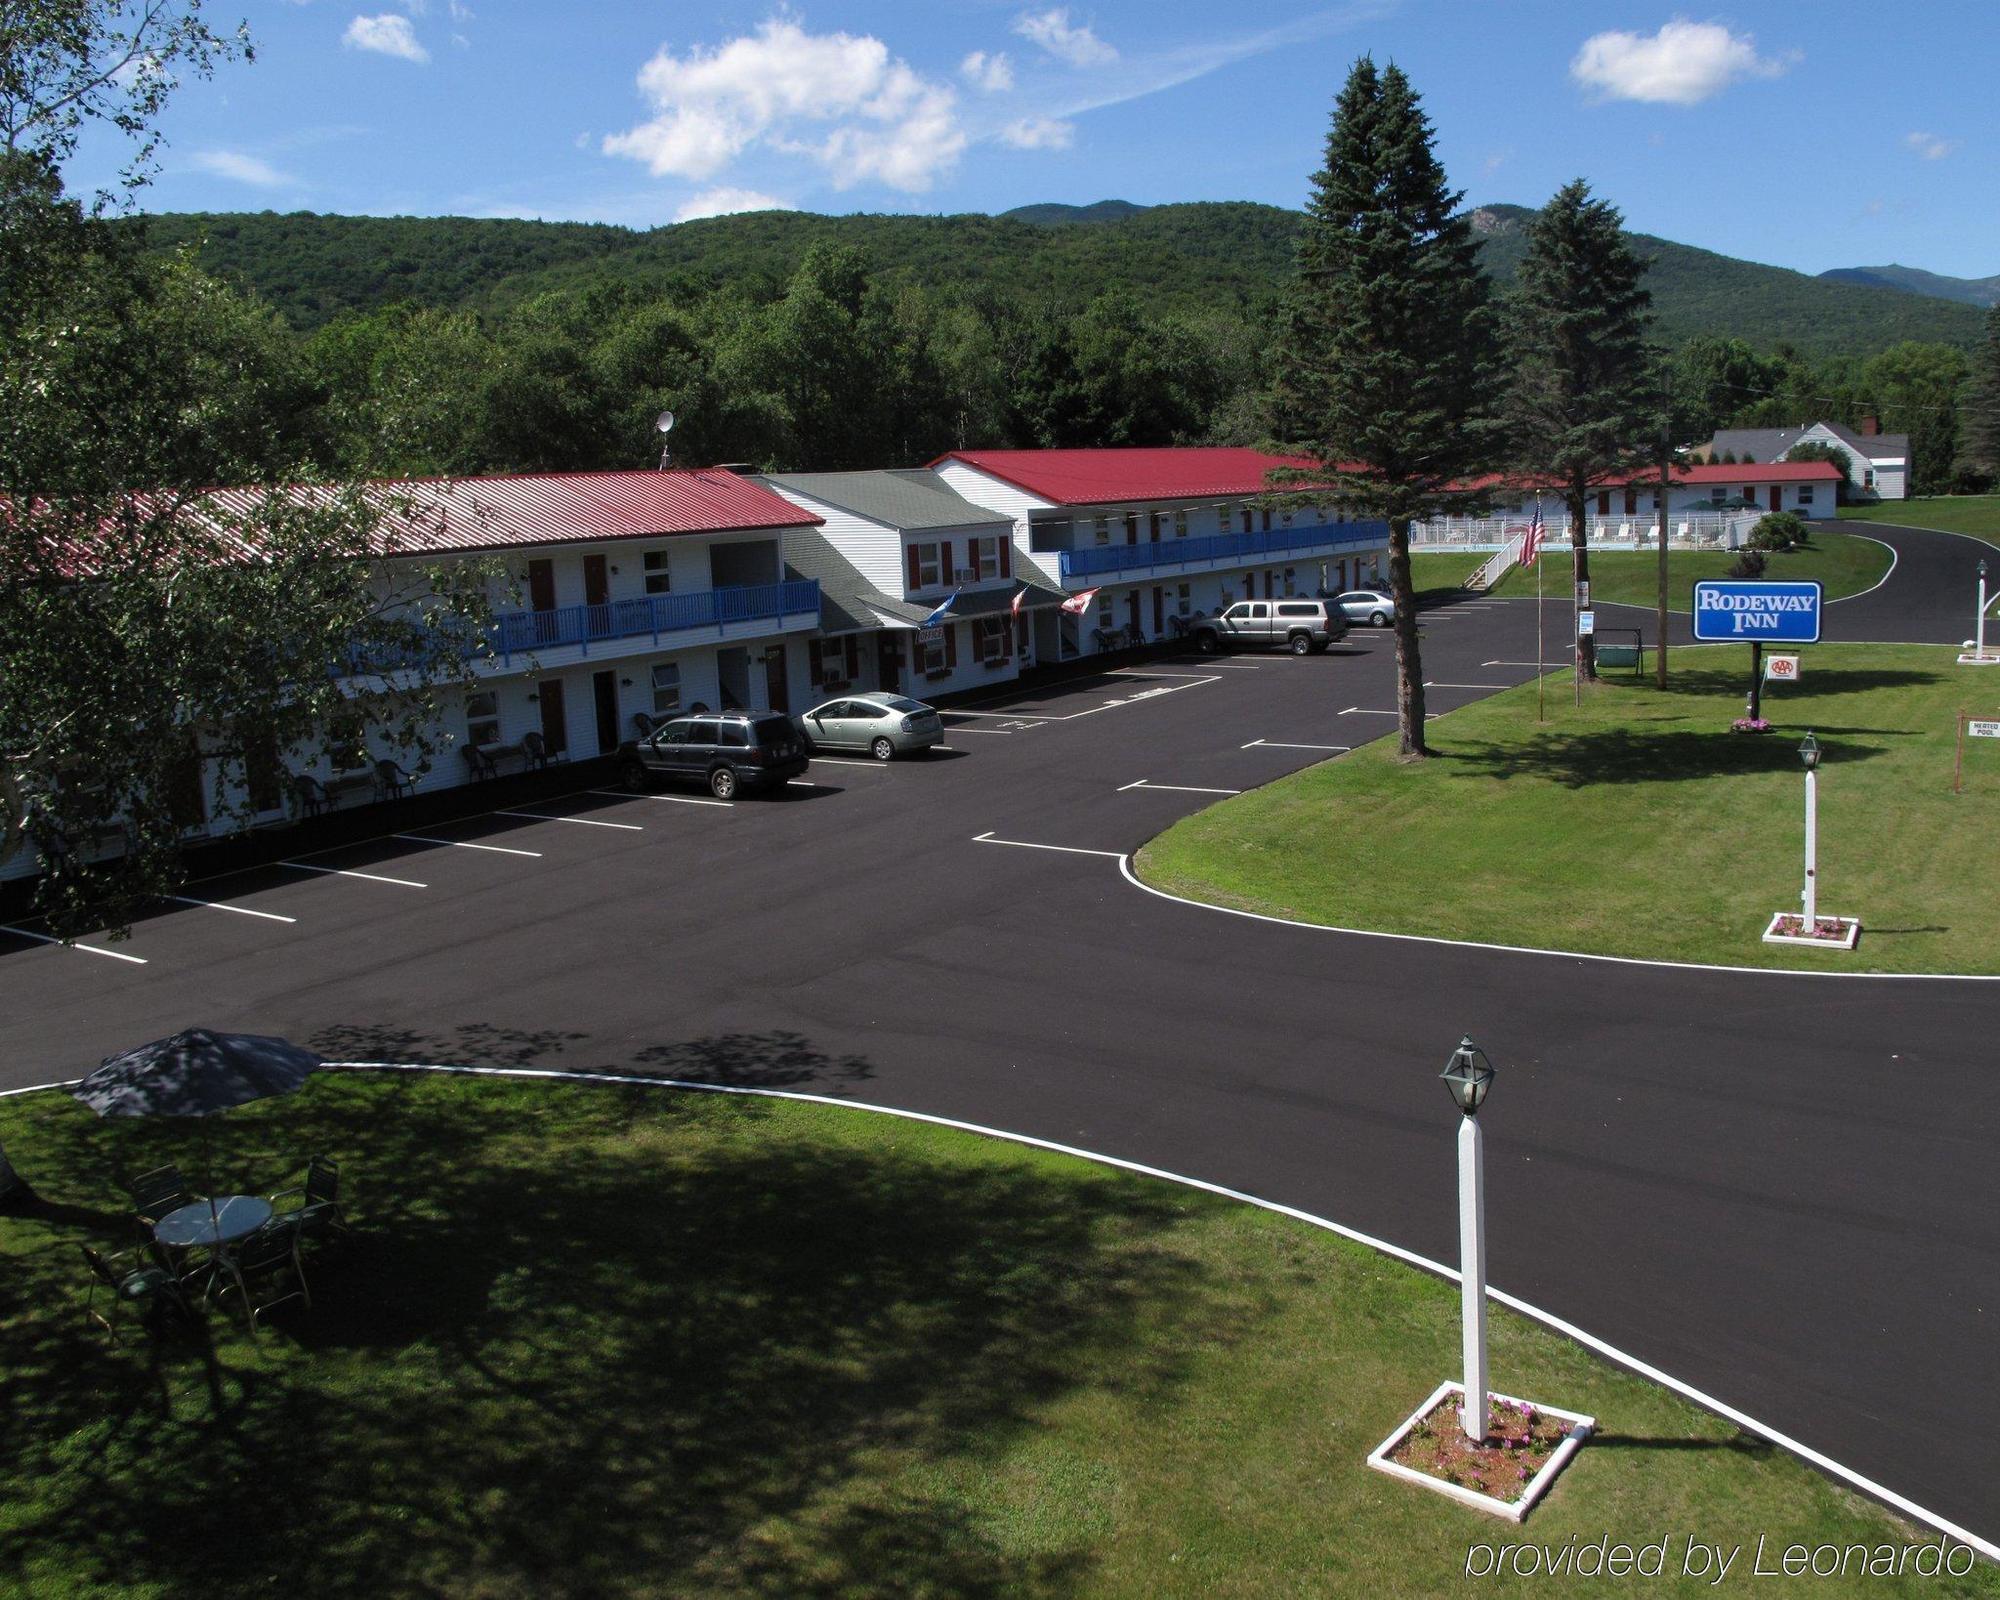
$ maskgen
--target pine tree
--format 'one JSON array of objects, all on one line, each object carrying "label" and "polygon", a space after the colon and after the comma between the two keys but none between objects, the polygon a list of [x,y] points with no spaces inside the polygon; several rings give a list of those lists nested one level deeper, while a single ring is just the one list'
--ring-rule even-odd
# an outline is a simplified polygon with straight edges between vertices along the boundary
[{"label": "pine tree", "polygon": [[[1528,250],[1505,308],[1506,339],[1514,374],[1506,405],[1513,464],[1519,471],[1555,479],[1569,512],[1575,581],[1588,581],[1587,504],[1591,492],[1643,468],[1651,457],[1659,410],[1653,359],[1645,340],[1650,294],[1640,285],[1649,263],[1634,252],[1623,234],[1621,214],[1610,203],[1591,199],[1589,184],[1579,179],[1563,187],[1528,225]],[[1596,677],[1593,640],[1582,637],[1577,644],[1577,671],[1586,678]]]},{"label": "pine tree", "polygon": [[1972,472],[2000,479],[2000,302],[1989,310],[1985,324],[1985,337],[1973,356],[1973,371],[1961,405],[1962,461]]},{"label": "pine tree", "polygon": [[1346,507],[1390,523],[1390,583],[1395,602],[1401,751],[1409,759],[1426,755],[1423,682],[1408,545],[1411,521],[1479,507],[1462,483],[1490,464],[1496,435],[1491,413],[1494,322],[1472,228],[1434,153],[1431,125],[1402,70],[1358,60],[1335,104],[1322,169],[1315,174],[1284,316],[1285,358],[1278,383],[1282,416],[1314,469],[1274,481],[1333,483]]}]

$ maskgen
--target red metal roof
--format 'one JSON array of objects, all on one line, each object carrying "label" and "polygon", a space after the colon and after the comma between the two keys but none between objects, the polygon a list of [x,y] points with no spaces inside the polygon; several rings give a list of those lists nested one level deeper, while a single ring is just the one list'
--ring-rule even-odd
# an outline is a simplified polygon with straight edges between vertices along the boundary
[{"label": "red metal roof", "polygon": [[934,467],[957,460],[1056,505],[1082,505],[1258,494],[1268,491],[1267,473],[1274,468],[1312,468],[1312,460],[1237,447],[1171,447],[1159,448],[972,450],[950,452],[930,464]]},{"label": "red metal roof", "polygon": [[[750,480],[727,471],[676,470],[381,480],[365,485],[365,495],[381,510],[385,545],[399,554],[427,554],[814,525],[821,520]],[[208,497],[226,512],[240,515],[254,508],[264,490],[218,490]],[[290,492],[308,499],[330,491],[301,487]]]}]

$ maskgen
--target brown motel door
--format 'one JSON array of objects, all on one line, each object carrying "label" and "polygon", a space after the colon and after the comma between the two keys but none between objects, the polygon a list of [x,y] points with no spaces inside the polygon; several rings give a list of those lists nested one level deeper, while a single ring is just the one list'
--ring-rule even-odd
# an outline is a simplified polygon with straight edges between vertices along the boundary
[{"label": "brown motel door", "polygon": [[563,680],[548,678],[541,681],[538,690],[538,701],[543,736],[548,754],[553,756],[567,751],[566,717]]},{"label": "brown motel door", "polygon": [[899,692],[901,680],[901,656],[894,630],[884,630],[878,636],[878,679],[882,691],[891,694]]},{"label": "brown motel door", "polygon": [[764,659],[769,707],[774,712],[789,714],[789,703],[785,647],[780,644],[766,648]]},{"label": "brown motel door", "polygon": [[598,750],[600,754],[611,754],[619,744],[619,727],[616,671],[602,670],[593,674],[593,691]]},{"label": "brown motel door", "polygon": [[602,553],[584,556],[583,566],[585,589],[585,604],[594,607],[609,604],[609,591],[606,558]]},{"label": "brown motel door", "polygon": [[1131,636],[1136,641],[1140,636],[1140,601],[1138,589],[1134,589],[1127,595],[1128,607],[1128,624]]},{"label": "brown motel door", "polygon": [[1781,508],[1782,486],[1774,484],[1769,486],[1769,508],[1771,512],[1778,512]]}]

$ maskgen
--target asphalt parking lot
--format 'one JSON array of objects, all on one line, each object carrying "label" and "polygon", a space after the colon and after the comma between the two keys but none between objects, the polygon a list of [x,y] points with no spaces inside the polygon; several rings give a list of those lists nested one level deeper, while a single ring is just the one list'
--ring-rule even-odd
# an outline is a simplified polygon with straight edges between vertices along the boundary
[{"label": "asphalt parking lot", "polygon": [[[830,1093],[1008,1128],[1197,1176],[1316,1212],[1441,1260],[1455,1257],[1450,1107],[1434,1076],[1461,1030],[1480,1038],[1504,1074],[1488,1115],[1493,1281],[1990,1537],[2000,1525],[2000,1389],[1978,1384],[2000,1316],[2000,1183],[1990,1158],[1996,1114],[1968,1076],[1986,1070],[2000,998],[1984,985],[1806,978],[1639,966],[1303,931],[1176,904],[1131,887],[1119,859],[1187,812],[1394,730],[1393,634],[1358,631],[1327,656],[1172,654],[951,708],[944,752],[904,763],[816,758],[805,783],[724,805],[691,788],[634,795],[593,787],[196,884],[105,954],[0,936],[0,1088],[73,1076],[118,1048],[192,1024],[288,1035],[340,1058],[614,1070]],[[1536,673],[1533,603],[1479,601],[1425,614],[1429,710],[1440,715]]]}]

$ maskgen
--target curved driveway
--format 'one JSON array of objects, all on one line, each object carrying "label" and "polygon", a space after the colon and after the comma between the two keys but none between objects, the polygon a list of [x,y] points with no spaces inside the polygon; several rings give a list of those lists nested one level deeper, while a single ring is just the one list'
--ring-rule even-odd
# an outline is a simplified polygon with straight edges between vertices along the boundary
[{"label": "curved driveway", "polygon": [[[1989,1538],[2000,1535],[2000,1388],[1986,1378],[2000,1337],[1999,986],[1962,981],[1842,979],[1633,965],[1326,933],[1226,916],[1134,890],[1115,859],[1214,795],[1259,784],[1393,727],[1390,641],[1373,634],[1328,657],[1165,661],[1018,695],[955,721],[951,754],[920,765],[815,765],[822,787],[729,808],[584,795],[522,808],[621,828],[492,816],[429,831],[530,856],[394,840],[322,858],[375,879],[266,871],[192,889],[295,924],[184,907],[139,925],[127,947],[145,967],[0,937],[0,1087],[74,1075],[115,1049],[192,1023],[292,1035],[340,1057],[602,1068],[815,1090],[1000,1126],[1185,1173],[1319,1213],[1440,1260],[1456,1259],[1451,1111],[1435,1076],[1461,1030],[1485,1044],[1503,1074],[1487,1113],[1492,1280]],[[1973,541],[1871,528],[1902,554],[1887,588],[1829,609],[1829,637],[1959,639],[1969,618]],[[1439,712],[1532,675],[1533,605],[1478,601],[1430,614],[1424,659]]]}]

